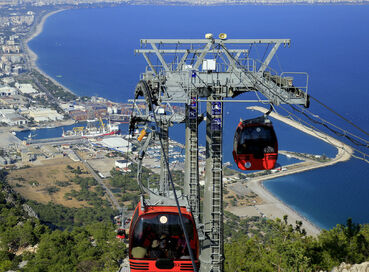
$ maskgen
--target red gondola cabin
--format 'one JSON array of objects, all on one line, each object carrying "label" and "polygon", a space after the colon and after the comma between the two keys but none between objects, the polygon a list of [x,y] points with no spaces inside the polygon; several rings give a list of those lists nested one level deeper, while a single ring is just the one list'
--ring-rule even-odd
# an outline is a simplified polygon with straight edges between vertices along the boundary
[{"label": "red gondola cabin", "polygon": [[238,126],[234,138],[234,145],[233,156],[238,168],[242,170],[269,170],[274,168],[277,160],[278,152],[278,145],[277,138],[270,120],[263,117],[259,117],[253,119],[241,121]]},{"label": "red gondola cabin", "polygon": [[[129,237],[129,252],[130,270],[138,272],[149,271],[154,272],[167,271],[194,271],[180,222],[178,210],[176,206],[148,206],[142,207],[140,202],[136,208],[131,223]],[[185,207],[181,207],[184,224],[190,240],[190,246],[195,257],[195,262],[199,267],[199,247],[198,236],[194,220],[192,214]]]},{"label": "red gondola cabin", "polygon": [[126,230],[122,228],[119,228],[117,231],[116,239],[117,238],[122,240],[126,239]]}]

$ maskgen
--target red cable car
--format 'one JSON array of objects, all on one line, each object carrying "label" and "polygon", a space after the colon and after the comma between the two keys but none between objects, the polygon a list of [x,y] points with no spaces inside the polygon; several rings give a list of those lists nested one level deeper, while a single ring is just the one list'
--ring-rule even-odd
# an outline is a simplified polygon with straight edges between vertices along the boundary
[{"label": "red cable car", "polygon": [[276,135],[273,128],[272,122],[263,116],[258,118],[242,121],[239,123],[234,136],[234,145],[233,156],[238,168],[242,170],[269,170],[274,168],[278,157],[278,144]]},{"label": "red cable car", "polygon": [[126,230],[123,228],[118,228],[116,238],[123,240],[127,239],[126,238]]},{"label": "red cable car", "polygon": [[[135,210],[131,223],[129,237],[129,254],[130,270],[138,272],[143,271],[159,272],[162,271],[194,271],[180,222],[178,210],[176,206],[158,206],[142,205],[140,201]],[[182,218],[190,241],[190,246],[195,257],[195,263],[199,268],[199,240],[194,220],[191,212],[184,207],[181,207]]]}]

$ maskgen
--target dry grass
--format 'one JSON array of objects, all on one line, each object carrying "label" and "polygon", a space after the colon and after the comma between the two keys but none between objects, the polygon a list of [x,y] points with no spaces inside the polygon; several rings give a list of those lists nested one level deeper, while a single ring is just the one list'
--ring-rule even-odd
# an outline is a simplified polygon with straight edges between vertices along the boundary
[{"label": "dry grass", "polygon": [[258,196],[254,194],[252,194],[241,196],[237,194],[231,190],[227,189],[229,190],[228,193],[224,194],[223,201],[228,204],[226,210],[228,210],[232,208],[232,199],[235,199],[235,202],[237,207],[246,206],[250,206],[259,205],[263,203],[263,200]]},{"label": "dry grass", "polygon": [[[64,197],[65,193],[69,192],[73,189],[77,191],[80,191],[80,185],[72,183],[65,187],[58,186],[56,182],[67,182],[76,175],[66,168],[68,164],[75,169],[79,166],[83,172],[87,172],[87,171],[81,162],[74,162],[68,158],[60,158],[58,159],[53,159],[42,161],[42,165],[34,166],[30,168],[15,170],[11,171],[7,179],[9,183],[13,188],[16,191],[21,194],[24,198],[37,201],[44,204],[51,202],[69,207],[74,207],[79,208],[85,206],[90,206],[84,201],[79,201],[75,199],[67,200]],[[48,193],[47,188],[51,187],[55,187],[59,189],[59,191],[52,193]],[[81,177],[89,177],[91,174],[82,174]]]}]

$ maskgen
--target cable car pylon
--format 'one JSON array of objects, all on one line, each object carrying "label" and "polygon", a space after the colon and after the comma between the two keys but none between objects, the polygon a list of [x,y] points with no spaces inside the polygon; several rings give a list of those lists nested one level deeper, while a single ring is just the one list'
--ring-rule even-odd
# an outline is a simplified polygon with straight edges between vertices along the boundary
[{"label": "cable car pylon", "polygon": [[[184,187],[184,193],[175,198],[175,191],[170,192],[169,187],[160,189],[163,193],[155,194],[146,188],[146,193],[150,194],[150,204],[143,198],[137,207],[131,223],[130,240],[130,258],[132,271],[197,271],[198,262],[200,262],[200,272],[219,272],[224,271],[223,202],[223,160],[222,156],[223,134],[223,107],[229,100],[236,101],[236,97],[244,93],[259,93],[265,97],[267,102],[274,105],[285,104],[296,104],[309,107],[308,84],[308,77],[306,73],[296,73],[294,74],[307,76],[295,86],[290,73],[277,74],[269,65],[279,47],[290,45],[290,39],[227,39],[227,35],[223,33],[216,40],[212,34],[206,34],[206,39],[141,39],[141,47],[134,52],[143,55],[148,65],[136,87],[134,105],[142,97],[147,106],[145,111],[136,105],[131,120],[138,124],[155,124],[160,127],[156,115],[166,121],[166,127],[162,128],[162,137],[166,135],[166,128],[179,123],[186,123],[186,153]],[[194,257],[182,267],[180,259],[166,255],[165,260],[160,257],[150,257],[148,251],[157,246],[156,239],[150,238],[148,242],[139,244],[135,242],[143,237],[136,237],[133,233],[145,234],[144,226],[161,229],[167,228],[166,223],[172,220],[172,216],[176,217],[177,229],[171,234],[173,239],[178,239],[181,234],[178,220],[189,222],[190,230],[186,248],[193,249]],[[200,210],[199,164],[198,157],[198,129],[201,118],[199,107],[203,101],[206,105],[206,159],[203,210]],[[251,55],[249,48],[268,45],[265,60],[258,60]],[[185,105],[185,114],[179,114],[171,109],[177,104]],[[161,165],[168,164],[169,155],[162,144],[164,158]],[[161,182],[166,186],[167,175],[162,168]],[[177,201],[182,203],[179,208],[173,204]],[[141,258],[132,256],[137,251]]]}]

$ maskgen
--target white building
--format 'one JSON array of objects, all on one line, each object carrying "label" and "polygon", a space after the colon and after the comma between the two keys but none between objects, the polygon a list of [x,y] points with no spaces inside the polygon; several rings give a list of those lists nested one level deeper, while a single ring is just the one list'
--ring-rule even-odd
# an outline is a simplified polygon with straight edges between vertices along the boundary
[{"label": "white building", "polygon": [[14,84],[16,85],[15,86],[21,93],[26,94],[31,94],[38,93],[38,91],[37,90],[33,88],[32,84],[19,84],[18,82]]},{"label": "white building", "polygon": [[115,163],[115,167],[117,167],[121,169],[127,168],[128,166],[132,164],[130,161],[126,160],[116,160]]},{"label": "white building", "polygon": [[3,78],[0,80],[6,84],[10,84],[15,82],[15,81],[13,77],[7,77]]},{"label": "white building", "polygon": [[107,108],[107,112],[110,114],[118,114],[119,111],[117,106],[110,106]]},{"label": "white building", "polygon": [[6,86],[0,86],[0,96],[9,96],[18,95],[18,90],[12,87]]},{"label": "white building", "polygon": [[110,149],[125,153],[130,151],[131,150],[131,146],[130,143],[121,137],[119,136],[113,136],[111,137],[104,137],[102,141],[100,143],[101,145]]},{"label": "white building", "polygon": [[54,121],[61,120],[65,117],[64,116],[60,114],[55,110],[47,108],[30,108],[29,113],[29,117],[32,117],[37,122]]},{"label": "white building", "polygon": [[78,110],[84,111],[87,109],[82,105],[81,105],[70,103],[60,103],[59,106],[65,111]]},{"label": "white building", "polygon": [[25,125],[28,123],[27,119],[26,119],[17,113],[12,109],[0,109],[0,122],[6,123],[7,125],[12,126],[16,126]]}]

